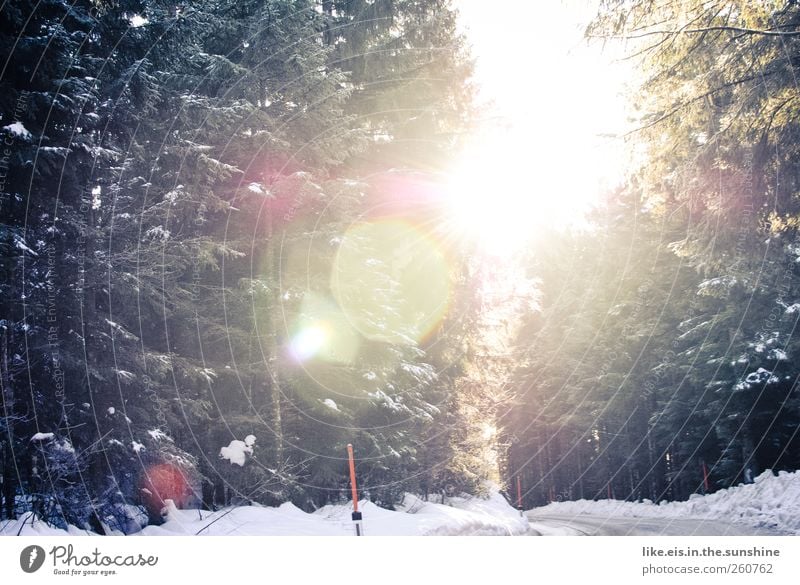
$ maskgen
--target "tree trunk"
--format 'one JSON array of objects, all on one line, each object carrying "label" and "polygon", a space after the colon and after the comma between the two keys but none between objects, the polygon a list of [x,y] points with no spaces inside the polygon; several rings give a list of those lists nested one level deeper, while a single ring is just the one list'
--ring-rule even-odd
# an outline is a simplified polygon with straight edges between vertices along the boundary
[{"label": "tree trunk", "polygon": [[758,465],[755,459],[755,445],[749,421],[745,421],[743,426],[742,443],[742,470],[743,478],[745,483],[752,483],[754,479],[759,473]]},{"label": "tree trunk", "polygon": [[5,510],[5,517],[11,520],[14,516],[14,509],[16,489],[15,481],[16,471],[13,464],[14,458],[13,448],[14,444],[14,398],[9,367],[8,349],[9,326],[3,328],[0,352],[0,398],[2,398],[2,410],[0,414],[5,420],[6,432],[2,444],[2,467],[0,471],[2,475],[2,482],[0,482],[0,501],[2,505],[0,509],[0,518],[3,518],[3,510]]},{"label": "tree trunk", "polygon": [[333,44],[333,36],[331,30],[331,21],[333,14],[333,0],[322,0],[322,11],[326,16],[323,34],[323,41],[326,47]]},{"label": "tree trunk", "polygon": [[202,500],[201,505],[203,510],[214,510],[214,504],[213,500],[214,494],[214,484],[209,478],[210,474],[210,470],[205,458],[201,458],[200,465],[200,472],[202,477],[201,484],[201,498]]},{"label": "tree trunk", "polygon": [[217,509],[226,506],[226,498],[225,481],[220,477],[218,475],[214,482],[214,489],[212,499],[212,509]]},{"label": "tree trunk", "polygon": [[280,377],[278,372],[279,354],[279,339],[276,320],[275,316],[281,301],[279,288],[276,283],[280,282],[278,255],[278,250],[274,242],[274,218],[270,216],[266,254],[270,273],[266,276],[273,279],[271,302],[267,312],[268,316],[267,327],[267,367],[270,384],[270,405],[272,429],[274,436],[274,456],[276,468],[280,468],[283,461],[283,449]]},{"label": "tree trunk", "polygon": [[6,519],[13,519],[15,511],[16,480],[16,472],[13,463],[13,450],[8,442],[3,442],[2,449],[3,466],[2,469],[2,508],[0,508],[0,519],[4,514]]},{"label": "tree trunk", "polygon": [[651,429],[648,429],[647,434],[648,471],[647,473],[648,477],[649,499],[652,501],[656,501],[656,494],[657,490],[656,481],[656,473],[654,452],[655,450],[652,437]]}]

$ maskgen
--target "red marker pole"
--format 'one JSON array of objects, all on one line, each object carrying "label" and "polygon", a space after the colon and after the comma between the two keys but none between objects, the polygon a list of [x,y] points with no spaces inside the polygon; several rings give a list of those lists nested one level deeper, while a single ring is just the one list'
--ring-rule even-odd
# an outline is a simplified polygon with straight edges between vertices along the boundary
[{"label": "red marker pole", "polygon": [[702,464],[703,477],[705,493],[708,494],[710,491],[709,472],[705,461],[703,461]]},{"label": "red marker pole", "polygon": [[517,505],[521,518],[523,515],[523,511],[521,491],[521,479],[519,474],[516,479],[517,495]]},{"label": "red marker pole", "polygon": [[347,447],[349,463],[350,479],[351,484],[353,505],[352,520],[354,523],[356,536],[360,536],[363,535],[362,521],[362,515],[358,508],[358,496],[355,471],[353,448],[352,444],[348,444]]}]

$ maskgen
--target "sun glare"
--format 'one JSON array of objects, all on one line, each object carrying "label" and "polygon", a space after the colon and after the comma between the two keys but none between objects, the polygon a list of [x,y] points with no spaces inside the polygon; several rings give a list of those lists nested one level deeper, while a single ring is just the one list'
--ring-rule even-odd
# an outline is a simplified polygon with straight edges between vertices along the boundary
[{"label": "sun glare", "polygon": [[[624,87],[629,75],[627,68],[597,46],[587,46],[582,39],[582,28],[593,13],[591,3],[543,3],[538,7],[551,25],[531,36],[528,23],[523,19],[505,21],[501,28],[490,15],[496,6],[476,0],[459,2],[462,24],[477,59],[475,79],[481,97],[487,104],[489,114],[448,174],[448,201],[453,230],[470,234],[490,253],[507,254],[526,244],[541,226],[563,226],[581,222],[584,213],[603,190],[618,182],[624,165],[623,144],[610,136],[622,134],[626,127]],[[507,7],[524,10],[526,3],[514,0]],[[546,60],[534,57],[547,54]]]},{"label": "sun glare", "polygon": [[490,144],[472,149],[466,153],[448,178],[446,189],[447,202],[452,230],[475,238],[485,251],[501,254],[509,252],[522,244],[535,222],[535,217],[538,212],[536,196],[526,179],[518,169],[518,151],[496,147],[500,144]]},{"label": "sun glare", "polygon": [[600,158],[591,154],[591,147],[579,132],[570,133],[574,153],[585,153],[576,160],[574,156],[556,156],[552,153],[538,152],[530,139],[515,131],[504,130],[486,133],[464,152],[447,176],[446,193],[450,231],[474,238],[485,252],[497,255],[507,255],[528,244],[536,233],[545,226],[561,227],[581,222],[586,211],[604,184],[602,177],[605,168],[598,164]]}]

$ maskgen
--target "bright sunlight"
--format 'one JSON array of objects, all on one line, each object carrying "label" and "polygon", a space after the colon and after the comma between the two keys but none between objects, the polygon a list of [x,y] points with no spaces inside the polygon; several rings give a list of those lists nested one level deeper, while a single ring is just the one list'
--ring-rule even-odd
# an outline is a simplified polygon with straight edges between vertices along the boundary
[{"label": "bright sunlight", "polygon": [[[578,222],[600,192],[620,179],[623,161],[620,134],[625,127],[623,89],[627,70],[597,46],[587,46],[582,37],[584,27],[595,11],[591,2],[553,2],[538,4],[540,26],[533,30],[527,18],[488,18],[498,6],[476,0],[458,2],[464,30],[477,58],[475,80],[488,114],[447,175],[451,228],[476,238],[487,253],[506,254],[523,247],[541,224],[564,226]],[[510,13],[525,15],[529,5],[521,0],[506,1]],[[534,58],[547,53],[548,59]]]}]

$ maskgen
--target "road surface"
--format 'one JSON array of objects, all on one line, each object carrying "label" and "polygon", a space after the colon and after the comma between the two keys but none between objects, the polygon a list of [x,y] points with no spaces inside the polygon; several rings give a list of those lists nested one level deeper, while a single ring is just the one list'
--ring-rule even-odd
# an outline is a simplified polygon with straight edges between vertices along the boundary
[{"label": "road surface", "polygon": [[526,514],[531,526],[530,535],[621,535],[702,536],[740,536],[763,535],[780,535],[784,533],[775,529],[751,527],[747,525],[725,522],[719,520],[654,518],[608,517],[600,515],[581,514],[577,515],[555,515],[538,513],[534,509]]}]

